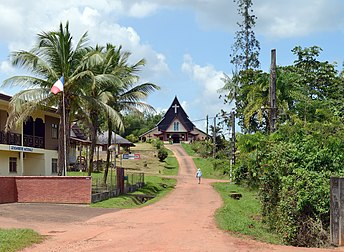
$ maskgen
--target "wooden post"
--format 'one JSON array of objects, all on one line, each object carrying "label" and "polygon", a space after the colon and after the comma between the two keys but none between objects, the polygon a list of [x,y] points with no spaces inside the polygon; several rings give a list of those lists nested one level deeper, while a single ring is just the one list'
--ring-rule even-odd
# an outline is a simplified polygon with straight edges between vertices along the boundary
[{"label": "wooden post", "polygon": [[213,158],[215,158],[216,150],[216,116],[215,114],[214,121],[213,136],[213,146],[214,144],[213,149]]},{"label": "wooden post", "polygon": [[235,144],[236,140],[235,129],[235,113],[233,110],[231,113],[231,117],[232,123],[231,121],[232,131],[232,158],[231,161],[233,166],[235,163],[235,154],[236,148]]},{"label": "wooden post", "polygon": [[344,178],[331,177],[330,182],[330,191],[331,189],[330,198],[330,231],[331,243],[335,245],[342,246],[344,245]]},{"label": "wooden post", "polygon": [[209,136],[208,131],[208,126],[209,128],[208,121],[208,114],[206,117],[206,138],[208,141],[208,134]]},{"label": "wooden post", "polygon": [[271,59],[270,78],[270,97],[269,95],[270,101],[270,133],[273,133],[276,129],[277,110],[276,101],[276,51],[277,50],[273,49],[271,51]]}]

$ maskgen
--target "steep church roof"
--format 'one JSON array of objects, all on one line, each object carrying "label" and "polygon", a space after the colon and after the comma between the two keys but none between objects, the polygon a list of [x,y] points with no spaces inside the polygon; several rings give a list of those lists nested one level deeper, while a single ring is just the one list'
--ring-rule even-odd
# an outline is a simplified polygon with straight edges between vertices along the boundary
[{"label": "steep church roof", "polygon": [[183,124],[187,131],[189,131],[193,130],[195,126],[189,119],[187,115],[182,107],[179,102],[176,96],[175,96],[174,100],[161,121],[159,122],[157,126],[159,131],[166,131],[176,117]]}]

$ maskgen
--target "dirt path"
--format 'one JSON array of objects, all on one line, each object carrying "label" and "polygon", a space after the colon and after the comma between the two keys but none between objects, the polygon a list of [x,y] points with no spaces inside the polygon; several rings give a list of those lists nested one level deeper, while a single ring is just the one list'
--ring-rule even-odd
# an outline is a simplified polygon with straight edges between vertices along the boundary
[{"label": "dirt path", "polygon": [[[0,204],[0,227],[27,227],[32,228],[45,235],[51,236],[45,242],[27,249],[24,251],[189,251],[235,251],[239,252],[248,251],[259,251],[263,252],[272,251],[331,251],[333,250],[305,249],[281,246],[275,246],[254,241],[235,238],[217,228],[214,221],[214,211],[221,206],[221,199],[209,184],[213,181],[204,179],[199,185],[194,175],[196,168],[191,158],[187,156],[182,148],[178,145],[173,145],[168,147],[175,153],[180,165],[180,169],[176,189],[161,201],[143,208],[116,211],[111,209],[107,214],[98,209],[98,214],[86,207],[71,206],[77,208],[77,213],[68,212],[63,214],[71,216],[68,220],[62,221],[51,220],[41,221],[37,218],[11,218],[2,214]],[[46,211],[41,208],[42,217]],[[86,210],[90,213],[85,217]]]}]

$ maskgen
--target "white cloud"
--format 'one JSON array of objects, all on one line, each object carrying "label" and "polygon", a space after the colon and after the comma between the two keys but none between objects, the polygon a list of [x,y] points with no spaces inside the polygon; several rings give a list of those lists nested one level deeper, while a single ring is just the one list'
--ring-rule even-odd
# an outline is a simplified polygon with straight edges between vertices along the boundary
[{"label": "white cloud", "polygon": [[344,19],[342,13],[344,6],[344,2],[339,0],[327,0],[305,1],[291,0],[287,1],[279,0],[266,0],[258,2],[253,7],[255,13],[258,18],[257,23],[257,28],[259,32],[272,37],[282,38],[289,37],[296,37],[305,36],[317,32],[339,30],[343,30]]},{"label": "white cloud", "polygon": [[81,18],[80,18],[82,23],[86,26],[93,27],[97,24],[97,20],[99,19],[100,15],[98,11],[96,9],[92,9],[88,7],[86,7],[83,11]]},{"label": "white cloud", "polygon": [[156,11],[158,7],[157,5],[150,2],[142,1],[144,2],[136,2],[130,7],[129,12],[128,11],[129,16],[140,18],[145,17],[152,14]]},{"label": "white cloud", "polygon": [[15,70],[12,66],[8,61],[2,61],[0,65],[0,72],[7,74],[10,74],[14,72]]},{"label": "white cloud", "polygon": [[[299,37],[322,31],[329,31],[338,30],[343,31],[344,23],[344,17],[341,12],[344,8],[344,1],[338,0],[307,0],[303,1],[295,0],[262,0],[258,1],[254,1],[252,8],[254,14],[258,17],[255,30],[257,34],[262,34],[269,37],[280,38]],[[154,11],[158,8],[184,8],[194,11],[199,25],[205,29],[214,28],[219,28],[226,31],[234,32],[238,29],[237,22],[242,19],[237,13],[237,5],[233,1],[225,0],[167,0],[163,1],[159,0],[150,0],[151,5],[156,5]],[[135,1],[141,3],[141,1]]]},{"label": "white cloud", "polygon": [[224,108],[223,101],[219,99],[219,95],[218,90],[224,86],[224,84],[222,80],[223,74],[221,71],[217,71],[212,65],[201,66],[195,63],[190,55],[184,55],[184,60],[181,67],[182,71],[190,76],[191,80],[197,85],[201,86],[201,92],[194,101],[193,106],[197,106],[201,108],[202,112],[205,114],[214,115],[220,112],[220,110]]},{"label": "white cloud", "polygon": [[75,42],[87,31],[89,36],[89,45],[111,43],[115,45],[122,45],[124,50],[129,50],[132,54],[128,61],[135,62],[143,58],[146,58],[146,66],[142,68],[142,78],[148,81],[152,81],[151,78],[157,79],[169,73],[169,68],[166,62],[165,56],[161,53],[156,51],[148,44],[142,42],[139,35],[133,27],[126,27],[119,24],[117,20],[120,17],[129,15],[137,17],[142,17],[153,13],[158,5],[142,1],[122,1],[118,0],[114,1],[105,1],[107,0],[93,1],[89,0],[83,1],[70,1],[64,2],[49,0],[24,1],[16,0],[3,0],[0,4],[0,33],[2,34],[0,42],[7,45],[9,51],[27,50],[31,49],[36,39],[36,34],[45,31],[57,30],[61,21],[64,25],[68,19],[70,26],[70,30],[73,36]]}]

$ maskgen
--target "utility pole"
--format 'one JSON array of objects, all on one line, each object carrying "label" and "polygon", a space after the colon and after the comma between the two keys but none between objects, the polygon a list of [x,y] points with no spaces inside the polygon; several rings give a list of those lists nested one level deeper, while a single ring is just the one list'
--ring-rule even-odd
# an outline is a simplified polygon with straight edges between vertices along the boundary
[{"label": "utility pole", "polygon": [[208,121],[208,114],[206,117],[206,138],[207,140],[209,135],[208,132],[208,126],[209,128]]},{"label": "utility pole", "polygon": [[272,49],[271,52],[271,59],[270,78],[270,94],[269,98],[270,102],[270,133],[273,133],[276,129],[277,110],[276,101],[276,49]]},{"label": "utility pole", "polygon": [[214,121],[213,136],[213,146],[214,144],[213,151],[213,158],[215,158],[216,150],[216,116],[215,114]]},{"label": "utility pole", "polygon": [[233,110],[231,113],[231,119],[232,123],[231,121],[232,133],[232,153],[231,164],[234,165],[235,163],[235,154],[236,148],[235,144],[236,140],[235,127],[235,113]]}]

